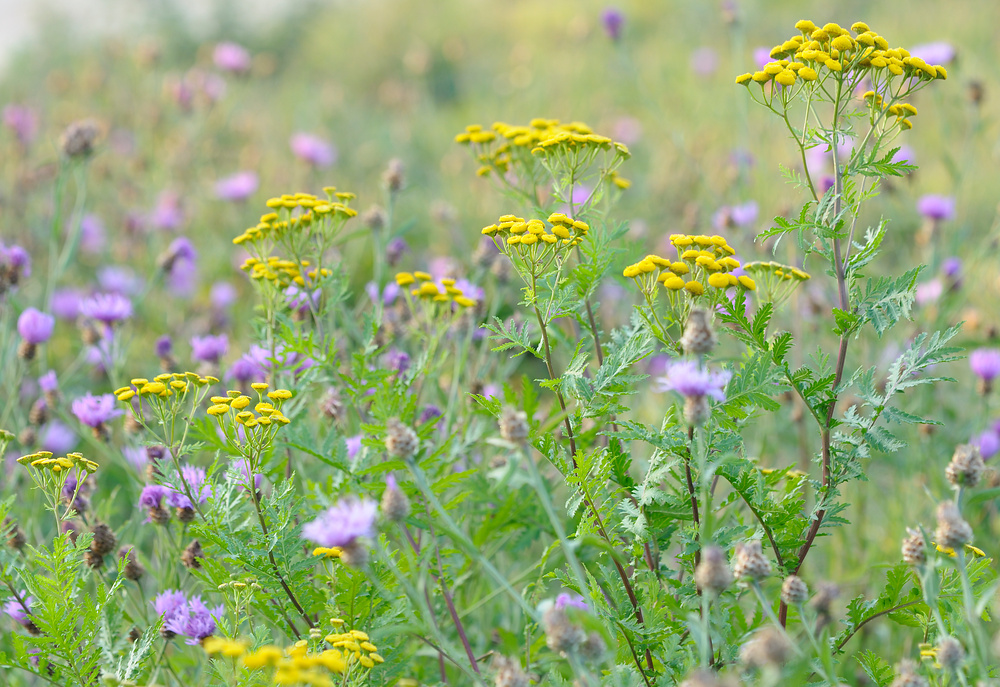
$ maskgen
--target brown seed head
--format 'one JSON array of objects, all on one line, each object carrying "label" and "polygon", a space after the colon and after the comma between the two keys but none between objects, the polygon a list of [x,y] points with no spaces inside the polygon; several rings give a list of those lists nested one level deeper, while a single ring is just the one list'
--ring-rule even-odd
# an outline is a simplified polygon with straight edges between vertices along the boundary
[{"label": "brown seed head", "polygon": [[962,444],[957,446],[952,458],[946,469],[946,477],[951,484],[956,487],[973,487],[978,484],[985,469],[985,465],[979,447],[971,444]]},{"label": "brown seed head", "polygon": [[789,642],[783,634],[775,628],[768,626],[758,631],[751,640],[741,647],[740,654],[741,661],[750,667],[759,668],[767,666],[782,666],[788,659],[792,648]]},{"label": "brown seed head", "polygon": [[923,566],[926,562],[926,550],[925,539],[920,531],[911,528],[907,528],[907,536],[903,539],[902,546],[902,557],[904,562],[911,566],[919,568]]},{"label": "brown seed head", "polygon": [[700,562],[695,571],[695,581],[699,590],[710,592],[717,595],[729,587],[733,581],[733,575],[729,567],[727,557],[724,551],[718,546],[711,545],[703,549]]},{"label": "brown seed head", "polygon": [[737,545],[733,570],[737,579],[744,580],[759,580],[771,574],[771,565],[763,554],[760,540],[751,540]]},{"label": "brown seed head", "polygon": [[416,453],[419,447],[419,437],[412,428],[404,424],[397,418],[390,418],[387,422],[386,427],[387,433],[385,441],[386,448],[391,456],[405,460],[412,458]]},{"label": "brown seed head", "polygon": [[805,582],[799,577],[795,575],[789,575],[783,582],[781,592],[781,600],[786,604],[790,606],[798,606],[804,603],[808,600],[808,588]]},{"label": "brown seed head", "polygon": [[680,340],[684,353],[701,356],[711,353],[717,342],[711,323],[711,316],[708,311],[700,308],[693,308],[690,313],[684,332]]},{"label": "brown seed head", "polygon": [[94,145],[100,133],[100,128],[94,119],[85,119],[71,123],[64,131],[60,140],[60,148],[64,155],[70,158],[77,158],[86,157],[92,154]]},{"label": "brown seed head", "polygon": [[517,659],[497,655],[494,659],[492,665],[495,672],[495,687],[529,687],[529,679]]},{"label": "brown seed head", "polygon": [[586,639],[586,635],[580,627],[572,623],[566,614],[565,610],[552,605],[543,613],[542,625],[546,635],[546,641],[549,648],[561,654],[566,654],[575,651]]},{"label": "brown seed head", "polygon": [[198,540],[194,540],[183,550],[181,557],[182,564],[189,569],[197,569],[201,567],[200,560],[203,556],[203,550]]},{"label": "brown seed head", "polygon": [[90,528],[93,534],[93,538],[90,545],[90,550],[99,556],[103,556],[109,554],[115,548],[116,542],[116,538],[113,532],[106,524],[99,523]]},{"label": "brown seed head", "polygon": [[953,637],[945,637],[939,643],[936,650],[936,656],[937,660],[946,671],[953,671],[957,669],[965,658],[965,652],[961,643]]},{"label": "brown seed head", "polygon": [[908,659],[905,659],[896,666],[896,679],[891,683],[891,687],[928,687],[928,681],[917,673],[917,664]]},{"label": "brown seed head", "polygon": [[944,501],[937,508],[937,527],[935,531],[935,537],[938,545],[948,548],[955,549],[961,548],[972,540],[973,533],[971,527],[962,517],[957,505],[952,501]]},{"label": "brown seed head", "polygon": [[502,438],[510,443],[521,444],[528,438],[529,430],[526,413],[510,406],[505,406],[502,410],[498,421],[500,433]]}]

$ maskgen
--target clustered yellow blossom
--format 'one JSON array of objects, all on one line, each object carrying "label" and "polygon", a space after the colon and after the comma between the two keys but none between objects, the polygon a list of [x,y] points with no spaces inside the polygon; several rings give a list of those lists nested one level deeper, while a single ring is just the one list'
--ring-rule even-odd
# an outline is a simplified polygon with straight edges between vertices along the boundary
[{"label": "clustered yellow blossom", "polygon": [[432,277],[429,273],[421,271],[413,272],[400,272],[395,275],[396,283],[402,287],[414,286],[409,291],[409,295],[420,300],[436,303],[454,303],[463,307],[470,308],[476,306],[476,301],[468,297],[460,288],[456,287],[456,280],[451,278],[441,279],[439,283],[434,282]]},{"label": "clustered yellow blossom", "polygon": [[294,284],[299,287],[306,287],[308,279],[310,283],[316,281],[317,277],[327,277],[332,274],[331,270],[324,268],[313,268],[309,260],[294,261],[273,256],[262,259],[251,257],[247,258],[241,266],[242,270],[248,273],[251,279],[255,281],[267,281],[282,289]]},{"label": "clustered yellow blossom", "polygon": [[798,268],[772,261],[768,262],[755,261],[742,264],[744,271],[754,279],[758,286],[764,300],[779,305],[785,301],[800,283],[811,279],[811,275]]},{"label": "clustered yellow blossom", "polygon": [[[946,555],[952,558],[957,558],[957,554],[953,548],[941,546],[935,542],[931,542],[935,547],[937,551]],[[986,555],[984,551],[970,544],[965,544],[964,549],[977,557],[985,557]]]},{"label": "clustered yellow blossom", "polygon": [[39,470],[47,470],[58,476],[67,472],[75,467],[88,473],[94,473],[99,467],[97,463],[86,458],[78,452],[67,453],[65,457],[53,457],[53,453],[46,451],[41,451],[17,458],[17,462],[23,465],[28,465]]},{"label": "clustered yellow blossom", "polygon": [[[243,668],[254,670],[269,669],[273,671],[272,680],[275,685],[288,685],[305,684],[317,687],[334,687],[329,674],[349,674],[356,669],[369,670],[385,661],[366,633],[356,630],[328,634],[320,640],[321,632],[317,627],[310,631],[311,641],[303,639],[286,648],[268,645],[249,652],[246,642],[209,636],[202,644],[204,651],[211,656],[217,655],[234,660],[238,659]],[[342,627],[343,620],[335,618],[330,621],[336,627]]]},{"label": "clustered yellow blossom", "polygon": [[218,383],[219,379],[210,375],[203,376],[189,371],[176,373],[162,373],[152,379],[136,378],[130,380],[130,384],[119,388],[113,392],[117,399],[129,406],[135,417],[141,424],[155,431],[154,424],[146,421],[146,414],[152,412],[160,421],[159,425],[164,426],[166,418],[173,417],[183,412],[193,414],[193,410],[207,394],[211,386]]},{"label": "clustered yellow blossom", "polygon": [[251,410],[252,399],[238,390],[228,390],[226,396],[211,396],[211,404],[206,413],[216,418],[227,439],[251,457],[270,444],[279,429],[291,422],[281,411],[282,403],[291,398],[293,393],[286,389],[276,389],[265,394],[270,385],[263,382],[257,382],[250,385],[257,395],[257,401]]},{"label": "clustered yellow blossom", "polygon": [[357,211],[349,207],[349,202],[357,196],[351,192],[337,192],[335,187],[324,187],[327,199],[322,199],[312,194],[304,193],[288,194],[269,199],[266,204],[271,211],[262,215],[258,223],[232,240],[235,245],[245,245],[249,251],[254,244],[272,245],[288,241],[296,241],[301,238],[312,239],[316,234],[328,232],[330,222],[342,222],[357,216]]},{"label": "clustered yellow blossom", "polygon": [[539,219],[527,219],[510,214],[501,216],[498,222],[482,229],[482,234],[491,238],[499,251],[510,258],[518,257],[522,259],[532,273],[541,275],[559,257],[579,245],[588,234],[590,227],[586,222],[569,217],[562,213],[552,213],[545,222]]},{"label": "clustered yellow blossom", "polygon": [[340,559],[343,550],[339,547],[317,547],[313,550],[312,555],[318,557],[323,557],[328,559],[335,558]]},{"label": "clustered yellow blossom", "polygon": [[[864,77],[870,81],[872,90],[865,94],[865,99],[871,109],[873,123],[883,115],[896,116],[895,123],[905,130],[912,127],[909,117],[917,114],[913,105],[896,101],[931,81],[947,79],[947,72],[943,66],[930,65],[901,47],[890,48],[888,41],[861,21],[852,25],[849,31],[832,22],[820,27],[808,20],[802,20],[794,24],[799,33],[773,48],[770,53],[772,60],[759,71],[740,75],[735,81],[748,87],[753,83],[760,84],[765,104],[771,103],[763,89],[771,81],[785,88],[778,90],[782,102],[786,103],[801,90],[807,89],[816,97],[827,80],[839,81],[852,90]],[[887,103],[880,94],[891,94],[891,101]]]}]

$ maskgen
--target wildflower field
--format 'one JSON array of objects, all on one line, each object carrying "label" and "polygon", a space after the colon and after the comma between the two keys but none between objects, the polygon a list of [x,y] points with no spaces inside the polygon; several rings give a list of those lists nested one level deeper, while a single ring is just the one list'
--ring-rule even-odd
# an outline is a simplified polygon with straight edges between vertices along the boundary
[{"label": "wildflower field", "polygon": [[817,685],[1000,686],[1000,469],[1000,218],[998,83],[1000,4],[989,2],[683,2],[376,0],[302,3],[263,23],[247,22],[234,2],[195,24],[169,2],[151,4],[134,29],[96,37],[54,16],[0,74],[0,685],[116,686],[423,685],[686,687]]}]

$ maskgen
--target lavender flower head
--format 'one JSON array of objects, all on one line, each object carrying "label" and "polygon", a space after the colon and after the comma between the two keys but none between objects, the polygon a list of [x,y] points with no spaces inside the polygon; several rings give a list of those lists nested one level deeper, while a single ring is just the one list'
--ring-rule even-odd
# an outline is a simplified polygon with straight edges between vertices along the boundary
[{"label": "lavender flower head", "polygon": [[75,399],[72,404],[72,411],[79,421],[85,425],[95,428],[99,427],[113,418],[122,415],[123,411],[115,408],[115,397],[111,394],[95,396],[88,392],[85,396]]},{"label": "lavender flower head", "polygon": [[167,358],[171,355],[173,348],[172,338],[168,335],[163,335],[156,340],[154,348],[157,358]]},{"label": "lavender flower head", "polygon": [[[182,476],[187,484],[193,497],[200,503],[204,503],[211,492],[211,487],[206,484],[206,474],[205,469],[185,464],[181,469]],[[181,485],[171,487],[166,497],[168,505],[177,508],[193,508],[193,504]]]},{"label": "lavender flower head", "polygon": [[38,129],[38,116],[31,107],[17,104],[10,104],[4,107],[2,115],[3,124],[13,132],[22,146],[27,146],[36,138]]},{"label": "lavender flower head", "polygon": [[74,449],[78,443],[79,439],[77,435],[71,428],[61,421],[55,419],[51,419],[46,424],[39,436],[39,443],[42,449],[57,455],[63,455]]},{"label": "lavender flower head", "polygon": [[130,318],[133,313],[133,307],[131,301],[123,295],[115,293],[99,293],[80,302],[80,313],[85,316],[104,323],[110,326],[117,322]]},{"label": "lavender flower head", "polygon": [[44,394],[51,394],[58,391],[58,379],[55,370],[51,370],[41,376],[38,380],[39,387]]},{"label": "lavender flower head", "polygon": [[713,372],[699,366],[695,361],[678,361],[668,365],[665,376],[657,378],[657,391],[675,391],[687,398],[709,396],[720,402],[725,401],[725,387],[731,377],[731,372],[727,371]]},{"label": "lavender flower head", "polygon": [[[4,604],[4,612],[16,622],[26,627],[31,621],[28,616],[31,610],[34,600],[33,596],[27,596],[22,593],[21,598],[24,604],[13,598]],[[26,613],[25,606],[28,610]]]},{"label": "lavender flower head", "polygon": [[156,228],[171,231],[180,228],[184,221],[184,213],[181,203],[181,198],[179,194],[173,191],[164,191],[159,196],[156,205],[149,218],[150,223]]},{"label": "lavender flower head", "polygon": [[616,41],[620,39],[625,19],[624,13],[619,9],[615,7],[607,7],[601,14],[601,22],[605,32],[611,40]]},{"label": "lavender flower head", "polygon": [[47,342],[53,333],[55,321],[53,317],[34,308],[27,308],[20,315],[17,322],[17,330],[24,341],[30,344],[39,344]]},{"label": "lavender flower head", "polygon": [[992,428],[984,431],[977,437],[973,439],[972,444],[977,445],[984,460],[988,459],[1000,452],[1000,434]]},{"label": "lavender flower head", "polygon": [[290,140],[290,146],[293,153],[296,157],[319,169],[328,168],[336,162],[337,156],[337,149],[324,138],[312,134],[300,132],[293,135]]},{"label": "lavender flower head", "polygon": [[257,191],[259,184],[259,177],[254,171],[241,171],[229,176],[218,180],[215,184],[215,194],[218,199],[228,201],[238,202],[246,200]]},{"label": "lavender flower head", "polygon": [[917,209],[920,214],[934,221],[944,221],[954,218],[956,205],[954,197],[932,194],[921,196],[917,203]]},{"label": "lavender flower head", "polygon": [[212,306],[218,310],[225,310],[235,303],[238,298],[238,293],[235,286],[226,281],[218,281],[212,285],[209,296]]},{"label": "lavender flower head", "polygon": [[952,256],[945,259],[942,264],[941,271],[949,280],[956,280],[960,277],[962,268],[962,262],[960,258]]},{"label": "lavender flower head", "polygon": [[946,65],[955,59],[956,53],[955,47],[951,44],[945,41],[939,41],[916,45],[910,48],[910,54],[914,57],[918,57],[930,64],[935,65]]},{"label": "lavender flower head", "polygon": [[589,611],[589,607],[583,597],[577,594],[563,592],[558,595],[554,604],[556,609],[562,610],[566,608],[574,608],[585,611]]},{"label": "lavender flower head", "polygon": [[391,369],[401,374],[405,374],[410,367],[411,359],[407,353],[398,349],[393,348],[386,353],[384,361],[387,368]]},{"label": "lavender flower head", "polygon": [[990,382],[1000,375],[1000,349],[990,348],[981,348],[972,352],[969,357],[969,363],[973,373],[985,382]]},{"label": "lavender flower head", "polygon": [[138,506],[143,509],[161,508],[164,500],[173,492],[170,488],[160,485],[146,485],[143,489],[140,495]]},{"label": "lavender flower head", "polygon": [[351,437],[346,438],[347,455],[350,460],[356,457],[362,448],[362,443],[363,435],[356,435]]},{"label": "lavender flower head", "polygon": [[349,498],[342,500],[322,513],[319,517],[304,526],[302,532],[304,538],[324,547],[353,547],[359,538],[372,538],[375,533],[374,525],[378,507],[375,501],[369,499],[357,500]]},{"label": "lavender flower head", "polygon": [[198,361],[216,364],[225,355],[228,350],[228,337],[224,334],[216,336],[210,335],[202,337],[192,337],[190,341],[192,349],[192,358]]},{"label": "lavender flower head", "polygon": [[247,72],[251,69],[252,59],[250,53],[243,47],[233,42],[223,42],[216,45],[213,54],[213,61],[216,67],[222,71],[238,74],[242,74]]},{"label": "lavender flower head", "polygon": [[219,617],[223,615],[224,609],[221,605],[211,609],[205,606],[200,597],[194,596],[183,607],[179,607],[168,617],[164,615],[164,627],[168,630],[180,635],[187,637],[186,644],[191,645],[196,645],[216,632],[216,624],[213,617]]},{"label": "lavender flower head", "polygon": [[30,277],[31,273],[31,258],[27,251],[22,247],[17,245],[6,246],[0,241],[0,274],[6,273],[6,279],[11,285],[16,285],[20,279]]},{"label": "lavender flower head", "polygon": [[387,261],[390,266],[395,266],[403,256],[410,249],[408,244],[402,237],[393,237],[388,243],[386,247],[386,257]]},{"label": "lavender flower head", "polygon": [[110,265],[99,269],[97,276],[97,281],[102,291],[109,293],[115,293],[123,295],[139,291],[143,283],[131,268],[123,266]]},{"label": "lavender flower head", "polygon": [[59,289],[52,294],[51,306],[53,314],[60,319],[65,320],[74,320],[80,315],[80,307],[84,297],[80,292],[74,289]]}]

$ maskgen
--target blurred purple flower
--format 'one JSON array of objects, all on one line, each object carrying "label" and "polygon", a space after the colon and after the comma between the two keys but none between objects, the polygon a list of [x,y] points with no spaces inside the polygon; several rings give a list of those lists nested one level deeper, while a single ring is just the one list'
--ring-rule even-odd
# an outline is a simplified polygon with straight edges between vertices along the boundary
[{"label": "blurred purple flower", "polygon": [[347,455],[349,459],[355,458],[362,448],[362,443],[363,435],[359,434],[351,437],[347,437],[345,441],[347,449]]},{"label": "blurred purple flower", "polygon": [[917,285],[915,291],[915,302],[921,306],[925,306],[937,302],[940,298],[944,291],[944,285],[940,279],[935,278],[931,280]]},{"label": "blurred purple flower", "polygon": [[693,51],[690,60],[691,69],[697,74],[703,76],[709,76],[717,71],[719,62],[717,53],[715,49],[709,46],[701,46]]},{"label": "blurred purple flower", "polygon": [[306,539],[324,547],[345,547],[353,545],[360,538],[372,538],[375,533],[374,525],[378,507],[375,501],[369,499],[357,500],[348,498],[342,500],[322,513],[318,518],[304,525],[301,536]]},{"label": "blurred purple flower", "polygon": [[259,186],[259,177],[255,171],[241,171],[219,180],[215,183],[215,194],[218,199],[229,201],[245,201],[256,192]]},{"label": "blurred purple flower", "polygon": [[700,397],[709,396],[721,402],[725,400],[725,387],[731,376],[731,372],[727,371],[713,372],[701,367],[694,361],[678,361],[670,364],[667,368],[665,376],[657,378],[657,390],[662,392],[669,391],[675,391],[685,397]]},{"label": "blurred purple flower", "polygon": [[142,490],[138,504],[139,508],[146,509],[161,508],[164,500],[172,493],[170,488],[160,485],[147,485]]},{"label": "blurred purple flower", "polygon": [[386,260],[390,266],[395,266],[405,253],[409,251],[409,247],[406,241],[400,237],[395,237],[389,241],[386,247]]},{"label": "blurred purple flower", "polygon": [[27,308],[20,315],[17,322],[17,330],[24,341],[30,344],[42,344],[49,340],[54,330],[55,318],[34,308]]},{"label": "blurred purple flower", "polygon": [[763,69],[765,65],[772,61],[770,55],[771,49],[766,47],[759,47],[754,49],[753,54],[753,58],[759,69]]},{"label": "blurred purple flower", "polygon": [[16,284],[22,278],[30,277],[31,273],[31,258],[27,251],[22,247],[16,244],[7,246],[0,240],[0,268],[4,268],[7,273],[7,279],[9,283]]},{"label": "blurred purple flower", "polygon": [[124,294],[135,293],[141,290],[143,282],[130,267],[113,265],[109,265],[98,270],[97,281],[101,290],[110,293]]},{"label": "blurred purple flower", "polygon": [[960,276],[962,268],[962,260],[954,255],[945,259],[942,264],[941,271],[948,278],[954,280]]},{"label": "blurred purple flower", "polygon": [[39,443],[43,450],[49,451],[57,455],[62,455],[73,450],[78,443],[78,436],[69,426],[56,419],[52,419],[47,422],[39,436]]},{"label": "blurred purple flower", "polygon": [[38,380],[39,387],[41,391],[47,394],[50,394],[58,391],[58,379],[55,370],[51,370],[41,376]]},{"label": "blurred purple flower", "polygon": [[634,117],[628,116],[621,116],[616,119],[612,126],[613,138],[629,146],[638,143],[642,136],[643,132],[642,123]]},{"label": "blurred purple flower", "polygon": [[144,474],[149,461],[148,454],[144,447],[139,447],[127,446],[122,448],[122,453],[127,462],[140,474]]},{"label": "blurred purple flower", "polygon": [[384,363],[387,368],[401,374],[405,374],[410,366],[411,358],[406,352],[393,348],[386,353],[384,359]]},{"label": "blurred purple flower", "polygon": [[978,445],[983,458],[988,459],[1000,452],[1000,435],[992,429],[987,429],[974,439],[973,443]]},{"label": "blurred purple flower", "polygon": [[893,157],[891,162],[899,163],[915,164],[916,158],[914,150],[910,147],[906,145],[901,145]]},{"label": "blurred purple flower", "polygon": [[435,421],[442,417],[442,412],[440,408],[432,404],[428,404],[423,410],[417,420],[418,424],[423,424],[431,421]]},{"label": "blurred purple flower", "polygon": [[79,421],[85,425],[92,427],[98,427],[115,417],[122,415],[123,411],[115,408],[116,398],[111,394],[95,396],[88,392],[85,396],[75,399],[72,403],[72,411]]},{"label": "blurred purple flower", "polygon": [[[193,497],[200,503],[204,503],[211,494],[211,487],[206,484],[206,471],[202,468],[184,464],[181,468],[181,473]],[[183,487],[183,484],[170,485],[169,492],[166,497],[168,505],[177,508],[192,508],[193,506]]]},{"label": "blurred purple flower", "polygon": [[917,203],[917,209],[919,213],[928,218],[937,221],[943,221],[952,219],[955,214],[955,208],[956,206],[954,197],[934,194],[928,194],[921,197]]},{"label": "blurred purple flower", "polygon": [[156,614],[163,617],[165,621],[185,611],[187,603],[186,595],[182,592],[177,590],[168,589],[157,596],[152,603],[154,607]]},{"label": "blurred purple flower", "polygon": [[51,305],[53,314],[58,318],[64,320],[74,320],[80,315],[80,306],[85,296],[80,291],[73,289],[59,289],[54,292],[52,296]]},{"label": "blurred purple flower", "polygon": [[[392,305],[398,297],[401,291],[400,286],[394,281],[387,283],[382,291],[381,298],[384,305]],[[380,296],[377,284],[373,281],[367,284],[365,288],[368,296],[373,303],[377,302]]]},{"label": "blurred purple flower", "polygon": [[210,290],[209,298],[213,307],[218,310],[223,310],[228,308],[235,303],[238,298],[238,293],[236,287],[229,282],[225,281],[218,281],[213,284]]},{"label": "blurred purple flower", "polygon": [[157,203],[149,219],[153,227],[163,230],[175,231],[184,223],[184,213],[181,203],[181,197],[177,192],[167,190],[161,193],[158,198]]},{"label": "blurred purple flower", "polygon": [[932,65],[940,65],[944,66],[953,61],[956,55],[956,50],[953,45],[945,41],[938,41],[912,46],[909,51],[912,57],[917,57]]},{"label": "blurred purple flower", "polygon": [[315,135],[300,132],[293,135],[290,140],[290,146],[294,155],[300,159],[319,169],[328,168],[336,162],[337,156],[337,149],[325,139]]},{"label": "blurred purple flower", "polygon": [[563,592],[558,595],[555,601],[555,607],[560,610],[567,608],[574,608],[585,611],[589,611],[589,607],[583,597],[577,594]]},{"label": "blurred purple flower", "polygon": [[252,64],[252,59],[250,53],[242,46],[233,42],[221,42],[216,45],[213,52],[213,61],[215,65],[219,70],[232,73],[241,74],[249,71]]},{"label": "blurred purple flower", "polygon": [[104,323],[110,325],[116,322],[130,318],[133,313],[133,306],[129,299],[120,294],[114,293],[99,293],[80,302],[80,313],[85,316]]},{"label": "blurred purple flower", "polygon": [[31,622],[29,616],[34,602],[34,598],[22,591],[20,594],[21,603],[15,598],[11,599],[4,604],[4,612],[17,623],[27,627]]},{"label": "blurred purple flower", "polygon": [[156,340],[154,348],[156,356],[159,358],[166,358],[171,355],[173,347],[172,338],[168,335],[163,335]]},{"label": "blurred purple flower", "polygon": [[106,230],[104,225],[100,218],[93,214],[85,214],[80,221],[80,226],[79,247],[82,252],[90,254],[99,254],[103,252],[106,244]]},{"label": "blurred purple flower", "polygon": [[1000,375],[1000,349],[992,348],[980,348],[970,353],[969,360],[970,367],[975,375],[987,382],[991,381]]},{"label": "blurred purple flower", "polygon": [[192,349],[192,359],[200,362],[217,363],[227,353],[229,344],[227,335],[223,334],[217,336],[209,335],[202,337],[192,337],[190,341]]},{"label": "blurred purple flower", "polygon": [[734,224],[739,227],[744,227],[753,224],[757,219],[759,212],[759,207],[756,201],[751,200],[743,204],[732,206],[731,211],[731,217]]},{"label": "blurred purple flower", "polygon": [[164,627],[178,635],[187,637],[186,644],[191,645],[197,645],[216,631],[216,624],[213,617],[222,617],[225,608],[221,605],[211,609],[205,606],[200,597],[194,596],[187,602],[183,608],[177,608],[168,619],[165,615]]},{"label": "blurred purple flower", "polygon": [[14,133],[22,146],[27,146],[36,138],[39,126],[37,114],[34,109],[28,106],[17,104],[8,104],[3,110],[2,117],[4,125]]},{"label": "blurred purple flower", "polygon": [[616,41],[620,39],[625,19],[624,13],[619,9],[615,7],[607,7],[601,14],[601,22],[605,32],[611,40]]}]

